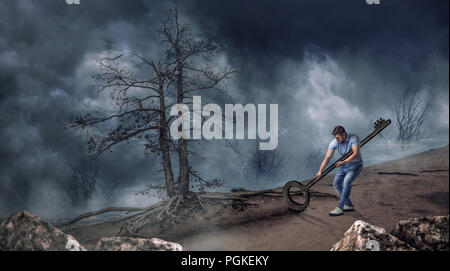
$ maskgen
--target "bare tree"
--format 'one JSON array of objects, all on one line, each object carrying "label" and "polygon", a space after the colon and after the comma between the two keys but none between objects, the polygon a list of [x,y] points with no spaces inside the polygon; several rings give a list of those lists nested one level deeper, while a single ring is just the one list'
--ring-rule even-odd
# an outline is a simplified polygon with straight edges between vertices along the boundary
[{"label": "bare tree", "polygon": [[[230,148],[237,158],[241,166],[244,177],[249,181],[253,180],[257,183],[261,176],[265,176],[274,177],[281,171],[283,171],[283,167],[288,159],[286,155],[277,150],[278,149],[268,151],[264,150],[259,150],[260,141],[254,141],[254,152],[249,152],[245,151],[240,145],[238,140],[228,141],[227,139],[225,145]],[[283,129],[285,121],[279,125],[279,130]],[[278,139],[279,141],[282,137],[282,134]],[[250,172],[255,173],[250,175]]]},{"label": "bare tree", "polygon": [[[282,168],[286,161],[286,156],[275,149],[270,151],[257,149],[254,154],[251,160],[250,164],[251,164],[255,174],[255,180],[257,183],[261,176],[274,177],[278,174],[278,172],[282,170]],[[255,144],[259,144],[257,141]]]},{"label": "bare tree", "polygon": [[307,154],[301,157],[298,163],[298,168],[311,172],[316,170],[315,168],[319,161],[320,164],[320,157],[322,153],[321,150],[318,149],[318,150],[314,152],[310,152]]},{"label": "bare tree", "polygon": [[[218,179],[204,180],[189,164],[189,155],[198,154],[187,148],[189,139],[183,137],[177,140],[171,138],[169,126],[174,116],[168,118],[167,111],[175,104],[192,104],[193,95],[213,90],[232,99],[224,90],[222,84],[236,72],[227,68],[217,71],[210,59],[221,47],[215,43],[203,40],[198,36],[193,34],[189,25],[180,23],[177,8],[174,10],[169,10],[169,16],[158,31],[162,43],[166,48],[164,60],[155,61],[137,54],[131,54],[132,59],[150,68],[141,74],[147,75],[142,78],[128,69],[123,59],[129,55],[122,52],[112,52],[98,60],[102,72],[94,77],[100,82],[97,86],[98,94],[106,90],[111,90],[111,98],[117,107],[117,112],[106,116],[90,113],[74,117],[68,123],[66,129],[82,129],[89,133],[89,128],[114,120],[115,127],[104,135],[91,135],[88,142],[89,149],[94,159],[117,144],[135,139],[141,140],[144,138],[146,149],[153,153],[162,154],[162,161],[165,178],[165,188],[170,199],[145,208],[127,207],[111,207],[83,214],[59,226],[68,225],[86,217],[112,211],[142,211],[122,225],[119,235],[133,235],[145,225],[168,221],[170,225],[177,218],[183,218],[198,210],[204,210],[204,200],[216,204],[230,204],[247,206],[246,200],[232,196],[228,197],[205,193],[201,194],[190,191],[190,175],[194,178],[201,192],[208,188],[221,185],[223,181]],[[177,183],[174,180],[171,161],[172,151],[178,154],[179,174]],[[160,186],[149,185],[147,189],[160,189]],[[177,128],[182,131],[181,125]]]},{"label": "bare tree", "polygon": [[98,191],[97,187],[98,183],[97,177],[98,171],[98,166],[89,159],[85,154],[80,146],[81,157],[80,161],[80,165],[76,166],[70,166],[71,170],[72,178],[68,185],[67,185],[65,189],[68,196],[74,206],[78,206],[84,203],[93,197]]},{"label": "bare tree", "polygon": [[99,197],[105,199],[109,199],[117,188],[123,181],[123,176],[115,177],[113,178],[112,182],[100,182],[98,176],[98,165],[84,152],[82,147],[78,145],[80,153],[79,165],[74,166],[70,165],[72,177],[69,183],[66,185],[65,190],[67,196],[75,207],[85,203],[94,197]]},{"label": "bare tree", "polygon": [[241,164],[242,172],[244,176],[244,178],[248,181],[250,181],[249,171],[249,167],[250,167],[246,153],[246,151],[243,151],[239,144],[238,140],[227,140],[226,142],[225,140],[225,145],[230,148],[235,155],[238,159],[239,163]]},{"label": "bare tree", "polygon": [[[193,94],[210,90],[214,90],[229,97],[225,90],[219,85],[232,76],[235,71],[227,68],[222,71],[217,71],[212,64],[208,63],[210,57],[217,53],[220,47],[217,43],[203,40],[192,32],[191,27],[187,24],[180,22],[179,17],[178,9],[176,6],[174,10],[169,10],[169,16],[158,31],[163,43],[166,47],[166,54],[169,62],[174,64],[172,71],[177,93],[176,103],[181,104],[189,104]],[[189,164],[189,160],[188,139],[181,137],[178,141],[177,147],[179,162],[179,175],[178,184],[179,192],[183,197],[189,195],[189,178],[192,173]],[[183,124],[179,124],[179,131],[183,131]]]},{"label": "bare tree", "polygon": [[94,159],[117,144],[123,142],[128,142],[133,138],[140,140],[145,137],[145,149],[151,152],[162,156],[162,163],[165,176],[165,183],[167,194],[172,197],[175,193],[174,180],[170,157],[171,143],[168,132],[168,124],[166,100],[166,93],[171,83],[170,71],[168,65],[158,61],[152,61],[136,54],[131,56],[148,67],[148,78],[142,79],[124,68],[122,63],[125,53],[111,53],[99,59],[98,63],[102,73],[92,76],[99,82],[96,86],[99,94],[106,90],[111,90],[111,98],[117,107],[117,112],[107,116],[89,113],[72,118],[68,123],[67,129],[74,129],[78,128],[85,129],[114,120],[118,121],[117,125],[103,137],[98,135],[91,135],[88,142],[90,153]]},{"label": "bare tree", "polygon": [[397,124],[399,131],[397,142],[405,143],[414,140],[418,140],[422,138],[424,134],[422,127],[426,119],[431,108],[431,104],[434,97],[434,94],[429,95],[427,99],[423,102],[419,100],[417,87],[412,89],[406,89],[402,95],[397,101],[395,105],[395,109]]}]

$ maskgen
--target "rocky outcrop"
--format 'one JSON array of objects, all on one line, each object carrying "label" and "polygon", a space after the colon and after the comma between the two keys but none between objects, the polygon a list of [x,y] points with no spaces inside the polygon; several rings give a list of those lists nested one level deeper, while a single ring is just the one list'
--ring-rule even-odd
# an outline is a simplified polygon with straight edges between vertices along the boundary
[{"label": "rocky outcrop", "polygon": [[437,251],[438,250],[449,251],[449,215],[445,216],[427,217],[416,218],[400,221],[391,232],[391,234],[396,236],[400,239],[419,250]]},{"label": "rocky outcrop", "polygon": [[99,251],[182,251],[182,246],[177,243],[169,242],[156,238],[147,239],[141,238],[119,237],[109,237],[105,238],[101,238],[97,243],[94,250]]},{"label": "rocky outcrop", "polygon": [[357,219],[353,224],[345,233],[343,238],[330,249],[333,251],[379,251],[377,250],[386,251],[395,251],[416,250],[406,243],[400,240],[396,237],[386,232],[384,228],[372,225],[366,222]]},{"label": "rocky outcrop", "polygon": [[44,221],[37,216],[26,211],[22,211],[0,220],[0,250],[21,250],[32,251],[39,250],[62,251],[85,251],[86,249],[77,242],[73,236],[64,233],[59,229]]},{"label": "rocky outcrop", "polygon": [[373,250],[423,250],[436,251],[440,250],[449,251],[449,215],[445,216],[423,217],[400,221],[389,234],[385,229],[360,220],[356,221],[345,233],[343,238],[330,249],[334,251]]},{"label": "rocky outcrop", "polygon": [[[37,216],[26,211],[22,211],[0,220],[0,251],[5,251],[24,250],[28,251],[43,250],[55,251],[59,250],[64,251],[87,251],[73,236],[66,234],[60,230]],[[94,250],[105,251],[181,251],[183,247],[179,244],[166,241],[156,238],[146,239],[140,238],[118,237],[109,237],[107,238],[101,238],[97,243]]]}]

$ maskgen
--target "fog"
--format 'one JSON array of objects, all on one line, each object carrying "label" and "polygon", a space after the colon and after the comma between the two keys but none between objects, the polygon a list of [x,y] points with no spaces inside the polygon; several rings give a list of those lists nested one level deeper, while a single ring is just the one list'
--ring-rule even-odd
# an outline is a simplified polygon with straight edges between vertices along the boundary
[{"label": "fog", "polygon": [[[241,104],[278,104],[278,146],[267,155],[274,166],[265,168],[263,173],[256,173],[252,158],[258,149],[257,140],[216,140],[193,142],[190,147],[207,158],[191,157],[190,164],[206,179],[220,178],[225,182],[217,191],[229,191],[233,188],[260,189],[278,187],[290,180],[311,178],[318,169],[332,137],[331,132],[335,125],[343,125],[348,132],[358,134],[362,139],[370,133],[369,124],[380,117],[392,119],[392,124],[380,135],[361,149],[365,166],[400,158],[448,144],[449,128],[448,1],[398,1],[368,6],[363,0],[348,1],[257,1],[178,1],[182,21],[190,24],[195,32],[204,37],[220,41],[224,48],[215,59],[215,65],[237,67],[239,72],[228,85],[227,91]],[[110,206],[146,206],[162,199],[156,194],[135,195],[148,184],[163,185],[161,158],[145,155],[143,141],[136,140],[115,146],[93,163],[97,169],[97,193],[81,202],[74,201],[67,189],[73,179],[73,169],[82,170],[88,137],[82,133],[68,133],[62,129],[71,116],[93,111],[114,112],[108,93],[97,96],[91,86],[95,83],[91,76],[99,71],[95,59],[111,48],[153,56],[160,55],[161,49],[155,31],[167,16],[167,10],[174,7],[175,1],[81,1],[80,5],[69,6],[63,1],[6,0],[0,3],[0,138],[3,143],[0,150],[0,217],[24,209],[46,218],[71,217],[83,212]],[[424,138],[406,147],[395,142],[398,132],[394,105],[407,89],[419,89],[419,102],[425,102],[433,93],[432,107],[423,126]],[[229,101],[220,95],[202,94],[202,103],[213,102],[223,108]],[[178,176],[177,158],[173,156],[174,174]],[[107,192],[119,179],[119,184],[111,191]],[[249,171],[244,173],[243,160]]]}]

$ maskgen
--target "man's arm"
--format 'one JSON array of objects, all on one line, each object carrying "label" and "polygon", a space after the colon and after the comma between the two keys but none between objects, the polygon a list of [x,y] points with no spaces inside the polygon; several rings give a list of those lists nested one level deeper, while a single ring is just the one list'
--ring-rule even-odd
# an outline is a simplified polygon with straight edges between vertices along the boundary
[{"label": "man's arm", "polygon": [[348,163],[350,162],[358,156],[359,150],[359,145],[353,145],[352,148],[353,153],[349,157],[342,161],[337,162],[336,167],[338,167],[342,165],[343,164]]},{"label": "man's arm", "polygon": [[348,163],[350,162],[358,157],[360,145],[359,138],[357,135],[354,135],[351,139],[350,141],[352,145],[352,155],[351,155],[343,161],[337,162],[337,167],[341,166],[343,164]]},{"label": "man's arm", "polygon": [[315,176],[315,178],[319,178],[321,176],[322,172],[323,169],[325,168],[329,161],[332,157],[334,153],[334,150],[329,148],[321,165],[318,172]]}]

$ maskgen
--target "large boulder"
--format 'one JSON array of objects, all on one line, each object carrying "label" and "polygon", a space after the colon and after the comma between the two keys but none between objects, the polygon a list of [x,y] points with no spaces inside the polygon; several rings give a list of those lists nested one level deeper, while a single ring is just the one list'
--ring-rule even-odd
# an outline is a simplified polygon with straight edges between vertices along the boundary
[{"label": "large boulder", "polygon": [[99,240],[95,246],[94,250],[99,251],[181,251],[182,247],[180,244],[166,241],[156,238],[147,239],[141,238],[119,237],[104,237]]},{"label": "large boulder", "polygon": [[396,237],[386,232],[384,228],[376,226],[360,220],[356,220],[353,224],[345,233],[343,238],[330,249],[333,251],[399,251],[416,250],[406,243],[400,240]]},{"label": "large boulder", "polygon": [[407,220],[403,220],[398,223],[391,232],[391,234],[396,236],[401,240],[409,244],[419,250],[428,250],[433,251],[440,250],[449,251],[449,215],[446,216],[424,217],[418,218],[414,218]]},{"label": "large boulder", "polygon": [[37,216],[25,211],[21,211],[0,220],[0,251],[11,250],[21,250],[32,251],[39,250],[62,251],[85,251],[86,249],[77,242],[73,236],[64,233],[60,230]]}]

